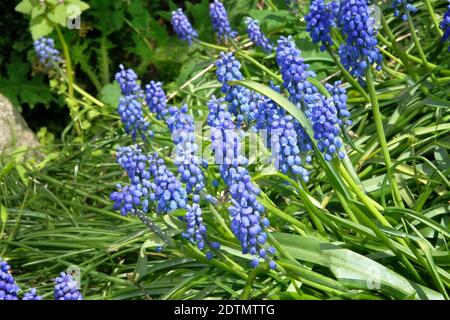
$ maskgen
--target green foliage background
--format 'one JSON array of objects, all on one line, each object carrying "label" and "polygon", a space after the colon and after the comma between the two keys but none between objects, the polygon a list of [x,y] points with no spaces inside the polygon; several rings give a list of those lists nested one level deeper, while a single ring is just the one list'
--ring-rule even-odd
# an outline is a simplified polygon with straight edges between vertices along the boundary
[{"label": "green foliage background", "polygon": [[[163,81],[167,94],[177,93],[171,102],[176,105],[187,102],[197,120],[204,120],[207,113],[206,101],[213,94],[218,94],[219,85],[211,71],[191,82],[192,78],[215,61],[217,52],[198,46],[189,47],[174,35],[169,23],[171,11],[181,5],[185,8],[202,41],[212,43],[216,41],[209,22],[207,0],[194,1],[94,0],[82,15],[82,31],[63,29],[64,40],[68,43],[78,86],[98,100],[102,107],[85,97],[78,99],[70,111],[64,98],[66,87],[51,74],[42,74],[35,62],[27,17],[14,11],[15,3],[1,3],[6,14],[0,21],[0,28],[7,31],[0,36],[0,90],[21,110],[33,129],[48,128],[40,131],[42,157],[27,159],[23,148],[0,159],[0,255],[9,259],[18,283],[24,286],[34,286],[47,298],[51,298],[52,279],[69,265],[79,265],[82,271],[82,293],[89,299],[431,299],[447,298],[450,285],[449,221],[449,172],[450,168],[449,79],[450,59],[434,30],[423,3],[414,17],[421,43],[441,80],[437,86],[419,61],[412,67],[421,77],[413,79],[395,59],[386,59],[387,71],[377,77],[375,87],[381,108],[390,153],[395,164],[405,208],[398,207],[392,198],[385,165],[378,142],[370,104],[349,85],[349,106],[354,124],[346,142],[350,147],[350,161],[366,194],[375,202],[390,226],[383,225],[374,218],[367,205],[357,198],[334,166],[315,165],[306,200],[296,182],[279,173],[261,171],[259,167],[252,168],[252,178],[264,191],[263,203],[269,211],[274,239],[284,257],[278,261],[283,272],[247,268],[249,258],[240,254],[238,242],[223,231],[215,217],[227,218],[227,200],[205,210],[208,226],[221,242],[224,255],[210,261],[180,237],[182,227],[173,216],[158,220],[157,225],[175,240],[175,245],[167,245],[135,218],[121,216],[112,210],[112,203],[108,197],[117,182],[127,180],[114,158],[114,147],[132,143],[124,134],[115,108],[121,92],[112,79],[120,63],[135,70],[144,84],[153,79]],[[244,36],[243,18],[248,15],[260,20],[262,28],[274,41],[281,35],[292,34],[305,60],[317,74],[317,80],[342,78],[338,68],[329,52],[320,52],[310,39],[302,18],[309,4],[303,2],[293,11],[282,1],[225,0],[233,26]],[[303,122],[302,117],[286,99],[262,86],[274,78],[258,64],[242,59],[249,81],[242,83],[269,96]],[[407,36],[408,26],[394,19],[388,4],[382,4],[383,12],[403,47],[412,54],[418,54]],[[172,143],[164,126],[156,123],[151,147],[166,154]],[[251,47],[247,54],[274,73],[278,71],[272,54],[268,56]],[[357,222],[350,219],[335,190],[350,196],[349,205],[358,215]],[[437,13],[442,16],[446,1],[432,1]],[[325,231],[318,229],[309,212],[312,206]],[[75,121],[81,124],[81,136],[74,133]],[[207,178],[218,177],[211,168]],[[379,275],[381,283],[370,282]],[[223,185],[214,192],[223,194]],[[59,49],[62,45],[52,33]]]}]

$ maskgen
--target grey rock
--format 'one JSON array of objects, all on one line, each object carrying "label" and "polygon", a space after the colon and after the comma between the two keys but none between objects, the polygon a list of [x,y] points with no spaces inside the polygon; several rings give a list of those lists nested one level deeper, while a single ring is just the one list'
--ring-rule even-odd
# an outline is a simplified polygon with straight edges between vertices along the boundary
[{"label": "grey rock", "polygon": [[8,154],[18,148],[18,147],[25,146],[32,148],[40,147],[36,135],[32,132],[19,112],[11,103],[7,98],[0,94],[0,155]]}]

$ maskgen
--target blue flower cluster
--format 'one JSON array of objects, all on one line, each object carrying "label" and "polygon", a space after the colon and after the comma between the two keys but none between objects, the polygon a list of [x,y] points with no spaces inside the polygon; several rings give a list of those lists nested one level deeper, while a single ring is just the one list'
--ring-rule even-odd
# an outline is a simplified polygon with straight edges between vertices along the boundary
[{"label": "blue flower cluster", "polygon": [[233,39],[237,36],[237,32],[232,30],[229,21],[228,17],[227,12],[223,4],[218,0],[214,0],[210,5],[209,11],[213,30],[217,33],[219,40],[226,42],[229,38]]},{"label": "blue flower cluster", "polygon": [[309,32],[314,43],[318,43],[321,42],[320,50],[322,51],[326,50],[326,47],[333,45],[333,42],[330,33],[332,27],[335,27],[335,21],[334,12],[336,12],[338,5],[335,1],[325,4],[323,0],[313,0],[309,8],[309,13],[305,17],[307,24],[306,30]]},{"label": "blue flower cluster", "polygon": [[[172,140],[176,146],[175,151],[175,163],[181,176],[181,181],[186,184],[186,189],[188,193],[194,192],[194,194],[197,194],[205,187],[203,171],[201,169],[201,161],[197,154],[198,152],[198,147],[195,141],[195,131],[194,120],[192,116],[188,114],[188,109],[187,105],[183,105],[179,110],[177,107],[169,107],[169,115],[166,120],[166,122],[172,135]],[[194,202],[198,202],[198,198],[194,197]]]},{"label": "blue flower cluster", "polygon": [[268,98],[264,98],[259,101],[258,108],[259,112],[257,125],[259,129],[266,129],[270,148],[275,167],[285,174],[290,173],[300,176],[306,183],[309,179],[309,171],[303,166],[311,162],[311,156],[306,153],[300,151],[308,151],[300,149],[298,142],[301,139],[306,139],[302,136],[298,137],[298,134],[307,134],[302,130],[298,130],[295,119],[272,101]]},{"label": "blue flower cluster", "polygon": [[317,100],[317,90],[311,83],[307,81],[307,77],[314,77],[315,73],[309,70],[309,65],[305,63],[300,51],[296,47],[291,36],[287,37],[280,37],[276,51],[276,61],[280,69],[283,80],[283,84],[289,93],[289,99],[295,104],[303,103],[306,107]]},{"label": "blue flower cluster", "polygon": [[131,69],[125,69],[121,63],[119,66],[120,70],[115,74],[115,79],[118,83],[121,89],[122,95],[125,96],[135,95],[140,97],[142,93],[141,87],[138,82],[138,77],[136,73]]},{"label": "blue flower cluster", "polygon": [[150,129],[150,124],[144,117],[142,106],[143,93],[139,84],[137,81],[138,77],[134,71],[130,69],[125,70],[123,65],[120,65],[120,71],[116,73],[115,78],[119,84],[123,95],[119,100],[118,108],[117,111],[121,118],[121,120],[125,126],[124,128],[126,132],[132,136],[135,141],[138,134],[145,140],[149,137],[153,137],[153,133]]},{"label": "blue flower cluster", "polygon": [[357,78],[360,83],[364,83],[363,78],[369,66],[376,64],[376,69],[381,70],[382,55],[377,47],[377,32],[374,26],[374,20],[370,15],[370,11],[367,0],[341,0],[338,18],[338,24],[342,29],[343,34],[346,38],[345,43],[340,46],[339,51],[340,60],[343,65],[353,76]]},{"label": "blue flower cluster", "polygon": [[224,99],[229,103],[229,107],[228,111],[236,117],[237,121],[236,125],[239,126],[244,121],[250,121],[255,120],[257,112],[257,101],[262,97],[259,94],[249,89],[239,85],[230,86],[227,82],[235,80],[243,80],[244,78],[240,70],[241,65],[239,61],[234,57],[233,53],[227,53],[221,52],[219,58],[216,62],[216,75],[219,82],[222,83],[222,92],[226,94]]},{"label": "blue flower cluster", "polygon": [[167,100],[166,95],[162,87],[162,82],[156,82],[152,80],[146,87],[146,103],[150,111],[156,115],[157,119],[164,119],[168,113]]},{"label": "blue flower cluster", "polygon": [[22,299],[23,300],[42,300],[42,297],[38,295],[36,289],[34,288],[33,287],[30,291],[25,293]]},{"label": "blue flower cluster", "polygon": [[198,34],[197,33],[193,28],[191,24],[186,16],[183,12],[181,8],[178,8],[178,9],[172,12],[172,15],[171,22],[174,29],[180,39],[186,41],[191,45],[193,40],[197,39],[198,38]]},{"label": "blue flower cluster", "polygon": [[148,155],[144,155],[141,149],[136,146],[119,148],[117,154],[117,161],[126,171],[131,181],[131,185],[127,185],[123,187],[119,184],[117,185],[118,191],[111,193],[110,197],[114,202],[114,209],[121,211],[122,215],[133,214],[138,210],[148,212],[149,201],[156,202],[158,213],[167,213],[180,208],[185,208],[187,203],[187,198],[186,191],[182,186],[180,182],[166,166],[163,161],[156,153]]},{"label": "blue flower cluster", "polygon": [[333,98],[325,98],[322,94],[320,102],[315,104],[310,111],[310,115],[309,116],[312,122],[312,126],[314,131],[314,137],[318,143],[317,145],[319,150],[324,153],[324,157],[327,161],[331,161],[333,154],[337,152],[341,159],[345,157],[345,153],[339,150],[342,146],[342,141],[339,136],[340,132],[340,122],[337,109],[334,104]]},{"label": "blue flower cluster", "polygon": [[83,300],[81,293],[79,291],[78,284],[69,273],[62,272],[59,277],[55,278],[54,297],[55,300]]},{"label": "blue flower cluster", "polygon": [[136,140],[138,133],[145,140],[149,137],[153,137],[153,133],[150,129],[150,123],[145,120],[142,108],[142,103],[133,95],[128,96],[124,96],[120,98],[117,111],[121,118],[121,120],[125,126],[124,127],[125,131],[132,136],[133,140]]},{"label": "blue flower cluster", "polygon": [[0,258],[0,300],[18,300],[18,294],[19,288],[16,283],[14,278],[10,272],[11,267],[8,263]]},{"label": "blue flower cluster", "polygon": [[333,97],[333,101],[337,111],[338,122],[339,126],[344,127],[344,128],[352,125],[352,121],[350,119],[350,113],[347,108],[347,98],[346,89],[340,85],[343,83],[340,81],[336,81],[333,85],[326,83],[325,86],[328,91]]},{"label": "blue flower cluster", "polygon": [[[167,101],[165,93],[160,82],[151,81],[146,87],[146,102],[151,112],[155,113],[157,118],[165,120],[168,128],[172,135],[172,139],[175,145],[175,163],[181,178],[181,182],[185,183],[187,194],[193,194],[192,199],[193,205],[186,205],[187,212],[184,219],[187,224],[187,230],[183,234],[184,237],[197,245],[200,250],[205,249],[206,237],[206,228],[203,222],[202,210],[198,204],[200,201],[200,193],[205,187],[203,170],[201,168],[202,163],[197,154],[198,147],[195,141],[195,129],[193,117],[188,114],[188,109],[187,105],[182,106],[180,109],[174,106],[167,106]],[[211,202],[216,202],[215,198],[210,195],[206,195],[207,200]],[[212,258],[212,252],[208,251],[206,254],[208,258]],[[208,243],[212,248],[214,244]],[[220,246],[214,245],[216,247]]]},{"label": "blue flower cluster", "polygon": [[[309,70],[309,65],[305,63],[300,51],[296,47],[291,37],[280,37],[276,51],[276,60],[281,72],[284,87],[289,91],[289,99],[300,108],[302,108],[308,116],[309,112],[320,99],[317,88],[307,81],[308,77],[314,77],[315,73]],[[290,161],[288,163],[293,170],[300,173],[304,181],[308,181],[309,173],[305,167],[308,164],[312,161],[312,144],[309,137],[299,122],[294,120],[294,129],[297,135],[297,145],[302,159],[301,163],[297,157],[297,149],[293,150],[295,162]]]},{"label": "blue flower cluster", "polygon": [[[448,41],[449,41],[450,37],[450,4],[447,8],[446,12],[444,14],[443,19],[440,24],[440,28],[442,29],[444,33],[442,39],[443,42]],[[448,51],[450,52],[450,44],[448,47]]]},{"label": "blue flower cluster", "polygon": [[224,99],[217,99],[213,96],[208,103],[209,112],[207,121],[211,128],[211,137],[212,149],[216,157],[216,161],[220,162],[220,174],[229,189],[232,204],[229,208],[231,220],[231,229],[237,238],[241,243],[243,254],[248,253],[255,256],[251,264],[254,268],[258,265],[261,259],[268,259],[271,269],[276,267],[275,262],[269,258],[267,253],[274,254],[275,250],[271,247],[266,250],[267,239],[267,235],[264,230],[269,227],[269,220],[263,216],[264,212],[264,207],[258,202],[257,197],[261,192],[252,182],[249,174],[246,168],[248,161],[244,156],[240,154],[240,138],[238,133],[236,132],[231,113],[227,111],[227,105]]},{"label": "blue flower cluster", "polygon": [[402,19],[405,21],[407,20],[407,16],[406,12],[408,11],[412,13],[413,13],[417,12],[417,8],[413,5],[411,0],[393,0],[392,3],[392,7],[394,10],[394,15],[397,17],[401,15]]},{"label": "blue flower cluster", "polygon": [[41,64],[47,68],[51,68],[54,64],[62,61],[59,50],[55,48],[54,40],[46,37],[42,37],[34,42],[34,49],[36,53],[38,59]]},{"label": "blue flower cluster", "polygon": [[272,52],[274,47],[272,43],[260,29],[258,21],[253,19],[249,17],[247,17],[245,21],[245,22],[247,26],[247,32],[249,37],[252,41],[254,43],[259,46],[265,51],[268,53]]}]

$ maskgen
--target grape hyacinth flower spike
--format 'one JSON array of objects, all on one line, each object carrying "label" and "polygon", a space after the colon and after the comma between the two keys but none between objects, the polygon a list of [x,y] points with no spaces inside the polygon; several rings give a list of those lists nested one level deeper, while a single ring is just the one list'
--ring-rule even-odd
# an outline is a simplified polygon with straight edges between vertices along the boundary
[{"label": "grape hyacinth flower spike", "polygon": [[51,68],[54,63],[58,63],[62,61],[59,50],[55,48],[54,40],[52,38],[42,37],[34,42],[34,49],[36,53],[38,59],[41,64],[47,68]]},{"label": "grape hyacinth flower spike", "polygon": [[0,300],[18,300],[18,294],[19,288],[16,283],[15,280],[10,271],[11,267],[8,263],[0,258]]},{"label": "grape hyacinth flower spike", "polygon": [[167,167],[163,159],[159,157],[157,153],[145,155],[140,148],[136,146],[119,148],[117,154],[117,161],[126,171],[132,183],[123,187],[119,183],[117,186],[118,191],[111,193],[110,199],[114,201],[114,210],[120,210],[123,216],[129,213],[134,214],[138,211],[148,212],[149,202],[154,202],[157,207],[157,213],[165,214],[181,208],[185,208],[187,203],[187,198],[186,191],[180,182],[175,176]]},{"label": "grape hyacinth flower spike", "polygon": [[64,272],[62,272],[59,277],[55,278],[54,297],[55,300],[83,300],[81,293],[79,291],[78,282],[73,279],[72,275]]},{"label": "grape hyacinth flower spike", "polygon": [[269,221],[264,215],[265,207],[256,199],[260,193],[260,189],[252,183],[248,170],[246,168],[248,161],[246,157],[240,154],[240,138],[238,133],[236,132],[231,113],[227,111],[227,105],[224,99],[217,99],[213,96],[208,103],[209,112],[207,121],[211,128],[211,133],[212,149],[219,164],[219,169],[221,176],[228,188],[231,196],[231,204],[228,209],[231,221],[231,230],[240,242],[244,254],[248,253],[254,256],[250,266],[256,267],[262,258],[269,260],[270,266],[275,269],[276,265],[269,256],[274,254],[275,250],[271,247],[267,247],[267,236],[265,229],[269,227]]},{"label": "grape hyacinth flower spike", "polygon": [[[443,31],[442,43],[450,40],[450,4],[447,8],[446,12],[444,14],[443,19],[440,24],[440,27]],[[449,43],[448,50],[450,53],[450,45]]]},{"label": "grape hyacinth flower spike", "polygon": [[178,8],[178,9],[172,12],[172,16],[171,21],[174,30],[180,39],[186,41],[191,45],[193,41],[194,40],[198,38],[198,34],[197,33],[193,28],[191,24],[186,16],[183,12],[181,8]]},{"label": "grape hyacinth flower spike", "polygon": [[33,288],[29,290],[31,291],[25,293],[22,299],[23,300],[42,300],[42,297],[37,294],[37,292],[35,288]]},{"label": "grape hyacinth flower spike", "polygon": [[259,46],[265,51],[268,53],[272,52],[274,47],[272,43],[260,29],[258,21],[253,19],[249,17],[245,18],[245,22],[247,26],[247,32],[249,37],[255,44]]},{"label": "grape hyacinth flower spike", "polygon": [[320,50],[322,51],[326,50],[326,47],[333,45],[333,42],[330,33],[332,27],[336,27],[334,14],[337,10],[338,5],[335,1],[325,4],[323,0],[313,0],[309,8],[309,13],[305,17],[305,21],[307,22],[307,26],[306,30],[309,32],[312,39],[314,43],[321,43]]},{"label": "grape hyacinth flower spike", "polygon": [[219,58],[216,62],[216,75],[219,82],[222,83],[222,92],[226,94],[225,99],[229,104],[228,111],[237,118],[237,127],[245,120],[250,121],[256,117],[257,110],[257,102],[261,97],[259,94],[245,87],[238,85],[234,85],[232,86],[228,84],[229,81],[238,80],[243,80],[244,78],[240,70],[241,65],[231,52],[226,53],[221,51]]},{"label": "grape hyacinth flower spike", "polygon": [[166,95],[162,87],[162,82],[156,82],[152,80],[145,88],[146,90],[146,95],[145,100],[148,107],[150,111],[156,115],[156,118],[160,120],[165,118],[168,112],[167,101]]},{"label": "grape hyacinth flower spike", "polygon": [[229,38],[232,39],[237,36],[237,32],[232,30],[229,21],[227,12],[223,4],[218,0],[214,0],[210,5],[209,9],[210,17],[213,29],[217,34],[220,41],[226,42]]},{"label": "grape hyacinth flower spike", "polygon": [[345,37],[345,43],[341,44],[339,50],[339,54],[342,64],[360,83],[364,84],[364,77],[368,69],[371,65],[375,65],[377,71],[381,70],[382,55],[377,47],[377,31],[374,27],[374,19],[371,15],[367,0],[341,0],[338,17],[338,25],[342,28],[342,32]]},{"label": "grape hyacinth flower spike", "polygon": [[132,136],[134,142],[139,134],[144,141],[153,136],[153,132],[150,129],[150,123],[145,119],[142,106],[144,95],[138,80],[137,74],[131,69],[125,69],[123,65],[120,65],[120,70],[116,73],[115,78],[121,88],[122,96],[119,100],[117,111],[124,126],[125,131]]},{"label": "grape hyacinth flower spike", "polygon": [[141,87],[138,83],[138,77],[136,73],[131,69],[126,69],[121,63],[119,66],[120,70],[115,74],[115,79],[119,84],[123,96],[135,95],[140,96],[142,93]]}]

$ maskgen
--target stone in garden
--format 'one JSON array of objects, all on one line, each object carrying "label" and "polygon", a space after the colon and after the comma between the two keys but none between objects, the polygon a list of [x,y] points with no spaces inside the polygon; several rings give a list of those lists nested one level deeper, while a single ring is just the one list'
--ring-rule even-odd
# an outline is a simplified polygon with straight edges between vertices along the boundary
[{"label": "stone in garden", "polygon": [[35,148],[39,146],[39,143],[37,138],[33,131],[32,132],[19,112],[6,97],[0,94],[0,155],[4,155],[10,153],[19,147],[24,146]]}]

